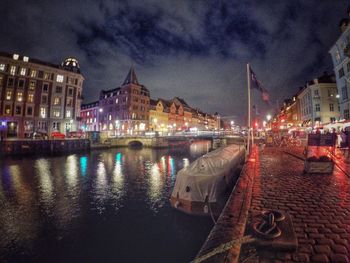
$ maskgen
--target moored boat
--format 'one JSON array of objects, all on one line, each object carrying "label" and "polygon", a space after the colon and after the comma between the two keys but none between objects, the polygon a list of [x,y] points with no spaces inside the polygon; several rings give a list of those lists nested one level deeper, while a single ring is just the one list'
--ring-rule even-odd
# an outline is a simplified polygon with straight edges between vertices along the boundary
[{"label": "moored boat", "polygon": [[245,147],[242,145],[231,145],[229,146],[220,148],[200,157],[188,166],[182,169],[177,173],[175,185],[170,199],[171,205],[174,208],[183,212],[196,215],[200,215],[219,214],[225,201],[223,200],[225,192],[231,187],[232,187],[234,182],[236,171],[240,169],[240,164],[243,163],[245,155]]}]

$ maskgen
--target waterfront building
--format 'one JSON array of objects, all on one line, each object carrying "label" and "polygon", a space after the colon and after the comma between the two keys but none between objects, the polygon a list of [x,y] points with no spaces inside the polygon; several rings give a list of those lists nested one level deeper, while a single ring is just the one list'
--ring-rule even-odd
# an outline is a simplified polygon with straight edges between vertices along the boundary
[{"label": "waterfront building", "polygon": [[156,131],[162,133],[166,133],[168,130],[169,106],[169,102],[163,99],[153,100],[152,98],[150,101],[149,123],[149,130],[152,131]]},{"label": "waterfront building", "polygon": [[110,90],[102,90],[100,93],[99,126],[99,130],[103,132],[107,132],[108,136],[125,135],[140,135],[148,130],[150,102],[150,92],[145,86],[140,84],[138,81],[134,68],[131,68],[127,76],[121,86]]},{"label": "waterfront building", "polygon": [[327,75],[326,72],[323,76],[307,82],[306,86],[299,92],[298,97],[300,104],[300,113],[302,124],[302,126],[315,128],[323,125],[324,124],[331,123],[339,120],[339,108],[337,96],[337,88],[334,75]]},{"label": "waterfront building", "polygon": [[99,101],[97,101],[90,103],[81,105],[81,127],[83,131],[98,131],[99,129]]},{"label": "waterfront building", "polygon": [[0,129],[2,138],[21,138],[32,137],[34,132],[40,132],[49,135],[54,131],[65,133],[72,131],[76,131],[79,127],[79,121],[84,77],[81,73],[78,61],[74,58],[67,58],[59,65],[46,62],[25,56],[0,52]]},{"label": "waterfront building", "polygon": [[339,27],[341,31],[341,35],[336,42],[332,47],[329,52],[332,58],[336,80],[339,97],[340,114],[341,119],[350,119],[350,96],[349,98],[350,90],[350,19],[349,15],[350,13],[350,9],[348,9],[348,17],[341,20]]}]

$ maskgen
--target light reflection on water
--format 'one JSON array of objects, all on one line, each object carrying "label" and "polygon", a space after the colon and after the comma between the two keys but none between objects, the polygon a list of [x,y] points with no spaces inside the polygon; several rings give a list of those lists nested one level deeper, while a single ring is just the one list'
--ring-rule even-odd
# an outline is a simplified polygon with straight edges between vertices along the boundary
[{"label": "light reflection on water", "polygon": [[[95,248],[93,255],[100,255],[106,253],[123,260],[123,250],[129,251],[125,257],[135,259],[128,262],[141,261],[147,255],[152,255],[152,262],[164,262],[164,257],[173,258],[173,262],[184,262],[180,258],[189,261],[199,248],[210,228],[211,223],[205,219],[195,219],[194,225],[188,222],[193,219],[182,215],[170,208],[169,197],[176,178],[176,172],[189,164],[192,160],[208,151],[209,143],[193,143],[190,148],[171,151],[146,149],[136,150],[126,148],[112,149],[81,154],[72,154],[67,156],[23,158],[19,160],[9,158],[0,162],[0,262],[27,262],[32,254],[45,262],[63,262],[77,254],[84,258],[91,247],[98,243],[104,244],[104,248]],[[148,240],[150,235],[156,235],[160,241],[144,242],[141,240]],[[204,220],[205,232],[197,220]],[[72,250],[70,245],[74,240],[76,249]],[[116,262],[105,257],[104,262]],[[140,254],[133,254],[136,248]],[[161,247],[168,242],[169,246]],[[122,250],[114,250],[116,246]],[[178,250],[183,251],[179,255]]]}]

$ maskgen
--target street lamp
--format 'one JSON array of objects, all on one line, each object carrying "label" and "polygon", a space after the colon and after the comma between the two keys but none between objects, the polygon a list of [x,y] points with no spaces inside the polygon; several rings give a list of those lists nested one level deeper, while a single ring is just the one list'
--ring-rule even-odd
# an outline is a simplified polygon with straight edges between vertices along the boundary
[{"label": "street lamp", "polygon": [[100,107],[99,112],[103,112],[103,108],[101,108]]},{"label": "street lamp", "polygon": [[272,117],[269,113],[266,117],[267,121],[270,121]]}]

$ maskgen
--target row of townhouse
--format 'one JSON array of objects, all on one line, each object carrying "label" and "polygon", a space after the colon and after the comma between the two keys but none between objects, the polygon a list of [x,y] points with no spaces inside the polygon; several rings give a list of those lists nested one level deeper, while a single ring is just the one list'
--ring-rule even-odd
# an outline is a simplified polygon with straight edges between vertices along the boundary
[{"label": "row of townhouse", "polygon": [[340,120],[340,116],[338,100],[339,94],[338,96],[335,80],[335,76],[325,73],[319,77],[307,82],[305,86],[301,87],[297,93],[292,99],[285,100],[280,110],[275,116],[272,121],[273,128],[281,130],[301,127],[313,129],[322,127],[329,124],[337,122]]},{"label": "row of townhouse", "polygon": [[187,130],[218,130],[220,127],[220,119],[218,114],[211,115],[191,107],[182,99],[178,97],[168,100],[160,98],[156,100],[151,99],[149,90],[143,85],[139,83],[134,69],[132,67],[121,86],[107,91],[101,90],[99,100],[88,104],[83,104],[81,108],[81,128],[85,131],[95,131],[108,132],[108,136],[143,134],[148,131],[152,131],[167,134],[165,133]]}]

